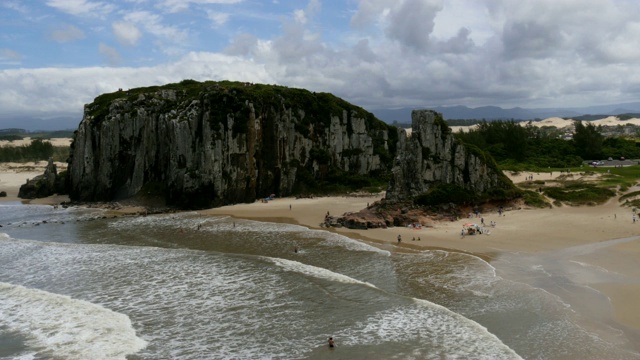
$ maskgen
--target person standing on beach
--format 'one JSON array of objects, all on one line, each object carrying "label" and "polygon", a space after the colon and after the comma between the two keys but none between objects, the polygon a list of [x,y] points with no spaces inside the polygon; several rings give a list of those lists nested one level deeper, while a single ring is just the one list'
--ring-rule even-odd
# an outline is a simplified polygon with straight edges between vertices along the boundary
[{"label": "person standing on beach", "polygon": [[[399,234],[397,238],[397,241],[399,245],[401,242],[401,235]],[[634,218],[635,220],[635,217]]]},{"label": "person standing on beach", "polygon": [[329,337],[328,342],[329,348],[334,348],[335,346],[335,340],[334,342],[333,337]]}]

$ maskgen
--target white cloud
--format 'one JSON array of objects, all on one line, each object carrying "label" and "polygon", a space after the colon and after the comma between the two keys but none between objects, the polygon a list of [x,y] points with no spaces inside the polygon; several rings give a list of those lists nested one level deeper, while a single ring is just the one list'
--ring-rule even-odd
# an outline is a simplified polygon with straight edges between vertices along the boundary
[{"label": "white cloud", "polygon": [[350,24],[356,28],[364,28],[381,22],[389,12],[390,8],[389,1],[385,0],[359,0],[358,9],[352,17]]},{"label": "white cloud", "polygon": [[212,21],[214,27],[219,27],[224,25],[228,20],[230,16],[228,13],[217,12],[215,11],[207,10],[207,15],[208,19]]},{"label": "white cloud", "polygon": [[426,50],[429,44],[429,38],[434,28],[434,20],[437,14],[442,8],[442,0],[404,0],[397,2],[397,7],[392,10],[389,15],[389,24],[386,30],[388,35],[404,45],[417,50]]},{"label": "white cloud", "polygon": [[243,33],[237,35],[232,41],[230,45],[224,50],[225,53],[230,55],[245,56],[253,56],[254,51],[257,49],[258,42],[258,38],[251,34]]},{"label": "white cloud", "polygon": [[24,4],[17,1],[4,1],[4,2],[0,4],[3,7],[22,13],[27,13],[28,9]]},{"label": "white cloud", "polygon": [[100,43],[98,49],[99,49],[99,53],[104,56],[105,59],[107,60],[108,64],[114,66],[114,65],[118,65],[121,61],[121,57],[117,50],[114,48],[107,45],[103,43]]},{"label": "white cloud", "polygon": [[19,53],[13,50],[9,49],[4,49],[0,48],[0,60],[21,60],[23,56]]},{"label": "white cloud", "polygon": [[69,42],[77,40],[84,39],[85,35],[82,30],[72,25],[68,25],[61,27],[54,30],[49,34],[50,38],[60,43]]},{"label": "white cloud", "polygon": [[138,42],[142,35],[141,31],[133,24],[129,22],[114,22],[112,25],[112,30],[118,41],[122,44],[130,46],[135,46]]},{"label": "white cloud", "polygon": [[239,3],[245,0],[163,0],[158,4],[163,8],[172,13],[183,11],[189,8],[191,4],[201,4],[205,5],[210,4],[234,4]]},{"label": "white cloud", "polygon": [[319,0],[310,0],[307,6],[306,10],[298,9],[294,10],[293,15],[294,21],[302,24],[306,24],[309,20],[309,18],[315,16],[321,9],[321,4]]},{"label": "white cloud", "polygon": [[[531,1],[495,0],[361,0],[350,18],[351,29],[343,34],[339,16],[324,24],[319,1],[301,2],[297,20],[291,10],[284,14],[243,10],[243,15],[262,25],[280,15],[283,22],[277,36],[268,36],[246,25],[239,28],[223,54],[207,52],[207,48],[184,55],[193,44],[205,43],[209,39],[190,38],[203,34],[212,35],[211,43],[224,44],[228,39],[213,38],[218,33],[192,27],[197,21],[189,22],[190,12],[162,16],[147,10],[156,5],[153,1],[130,0],[138,10],[128,12],[120,21],[111,24],[114,36],[123,44],[141,45],[144,32],[145,44],[152,43],[179,60],[161,66],[134,68],[109,68],[0,70],[0,88],[12,90],[0,93],[0,109],[32,109],[36,103],[40,107],[80,111],[83,104],[102,92],[131,87],[157,85],[187,78],[275,83],[318,91],[328,91],[364,107],[425,106],[435,105],[568,106],[634,101],[640,96],[640,75],[635,75],[640,56],[640,21],[635,17],[640,11],[640,2],[612,0],[541,0]],[[234,9],[223,12],[213,5],[221,2],[186,1],[187,6],[199,5],[198,11],[219,26],[226,24],[231,16],[242,18]],[[120,62],[120,53],[103,43],[99,50],[109,64]],[[158,63],[160,51],[148,51],[149,63]],[[97,22],[92,33],[104,34],[106,24]],[[9,42],[2,47],[18,49]],[[0,33],[0,39],[15,41]],[[179,2],[164,1],[166,7]],[[340,42],[330,42],[334,35]],[[170,23],[178,17],[181,23]]]},{"label": "white cloud", "polygon": [[[84,104],[92,102],[95,97],[103,93],[115,91],[120,88],[124,89],[143,86],[160,85],[185,79],[212,80],[228,79],[238,81],[266,83],[277,83],[276,79],[269,74],[264,65],[238,57],[209,53],[192,52],[175,62],[151,67],[105,67],[18,69],[0,70],[0,88],[8,90],[0,92],[0,108],[4,114],[35,113],[78,113],[82,111]],[[116,55],[109,46],[102,44],[99,48],[108,56]]]},{"label": "white cloud", "polygon": [[83,15],[103,16],[111,12],[115,9],[114,5],[108,3],[102,2],[82,0],[47,0],[46,3],[49,6],[69,14],[78,16]]},{"label": "white cloud", "polygon": [[294,11],[294,20],[298,23],[302,24],[306,24],[307,22],[305,11],[301,9],[297,9],[295,10]]},{"label": "white cloud", "polygon": [[161,16],[145,11],[134,11],[136,12],[131,12],[124,16],[124,20],[131,23],[138,24],[144,28],[148,32],[164,40],[178,43],[186,40],[188,36],[186,31],[173,26],[163,25]]},{"label": "white cloud", "polygon": [[363,29],[373,26],[385,34],[388,39],[398,42],[407,48],[419,51],[427,50],[431,42],[430,38],[435,26],[435,18],[443,8],[443,0],[399,0],[392,2],[381,0],[361,0],[357,10],[351,19],[351,24],[354,28]]}]

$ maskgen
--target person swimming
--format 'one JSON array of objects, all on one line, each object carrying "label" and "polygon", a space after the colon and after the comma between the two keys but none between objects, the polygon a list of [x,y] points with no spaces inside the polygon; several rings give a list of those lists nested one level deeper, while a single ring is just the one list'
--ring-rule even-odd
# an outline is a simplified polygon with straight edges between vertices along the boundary
[{"label": "person swimming", "polygon": [[335,347],[335,343],[333,339],[333,337],[329,337],[328,342],[329,348],[333,348]]}]

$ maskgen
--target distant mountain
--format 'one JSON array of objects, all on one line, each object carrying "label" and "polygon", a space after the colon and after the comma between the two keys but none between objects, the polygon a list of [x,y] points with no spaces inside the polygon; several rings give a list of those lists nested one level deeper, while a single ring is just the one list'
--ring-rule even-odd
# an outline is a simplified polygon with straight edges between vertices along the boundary
[{"label": "distant mountain", "polygon": [[[600,115],[605,116],[635,113],[640,113],[640,102],[634,102],[576,108],[524,108],[518,107],[505,109],[497,106],[487,106],[472,108],[465,106],[446,106],[406,108],[388,108],[378,109],[368,108],[376,117],[388,123],[411,123],[411,111],[415,109],[431,109],[441,113],[446,120],[457,119],[484,119],[488,121],[495,120],[526,120],[543,119],[554,117],[573,118],[588,115]],[[82,117],[81,113],[75,114],[58,114],[36,115],[32,116],[0,114],[0,128],[20,128],[30,131],[45,130],[43,131],[76,129]]]},{"label": "distant mountain", "polygon": [[65,114],[46,116],[47,117],[40,116],[8,115],[0,114],[0,128],[15,128],[24,129],[28,131],[37,131],[41,130],[45,131],[60,130],[77,129],[79,123],[82,118],[82,114]]},{"label": "distant mountain", "polygon": [[[453,119],[484,119],[488,121],[493,120],[524,120],[543,119],[551,117],[560,117],[569,118],[592,114],[605,114],[604,116],[616,115],[628,113],[636,113],[640,112],[640,102],[616,104],[576,108],[522,108],[518,107],[506,109],[495,106],[486,106],[475,108],[471,108],[464,106],[449,106],[425,107],[415,108],[416,109],[431,109],[441,113],[446,120]],[[367,109],[380,119],[388,123],[392,123],[396,121],[399,123],[406,123],[411,121],[411,112],[413,108],[400,108],[396,109]]]}]

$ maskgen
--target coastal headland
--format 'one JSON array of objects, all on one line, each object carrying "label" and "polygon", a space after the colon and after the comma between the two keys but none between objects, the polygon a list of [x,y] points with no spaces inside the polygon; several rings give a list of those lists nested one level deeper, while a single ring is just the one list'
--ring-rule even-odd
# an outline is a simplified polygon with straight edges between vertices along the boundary
[{"label": "coastal headland", "polygon": [[[633,222],[633,209],[620,206],[616,197],[602,205],[574,207],[566,206],[541,209],[528,208],[506,209],[501,217],[496,210],[451,221],[434,221],[418,229],[406,227],[392,227],[366,230],[320,227],[326,214],[339,215],[350,212],[356,212],[382,199],[383,193],[369,196],[343,196],[304,198],[279,198],[266,202],[257,201],[249,204],[238,204],[199,211],[210,216],[228,215],[241,219],[298,224],[314,229],[323,229],[368,242],[390,251],[410,251],[432,249],[443,249],[474,254],[490,262],[501,255],[506,255],[524,258],[554,259],[581,264],[588,270],[575,280],[604,294],[610,299],[612,309],[599,309],[604,312],[612,311],[616,321],[640,333],[640,314],[637,310],[637,300],[640,296],[640,263],[636,262],[640,255],[640,221]],[[54,196],[42,199],[24,200],[17,198],[19,187],[29,178],[39,174],[46,161],[41,164],[4,164],[0,170],[0,188],[8,193],[0,201],[21,201],[27,204],[37,204],[54,205],[69,199],[65,196]],[[487,226],[484,234],[461,236],[461,229],[465,223],[480,223],[482,218],[486,225],[495,222],[495,227]],[[140,208],[126,206],[116,211],[121,214],[136,214]],[[509,176],[515,184],[522,182],[529,173]],[[536,178],[546,179],[552,176],[547,173],[540,173]],[[403,241],[398,245],[397,238],[399,234]]]}]

